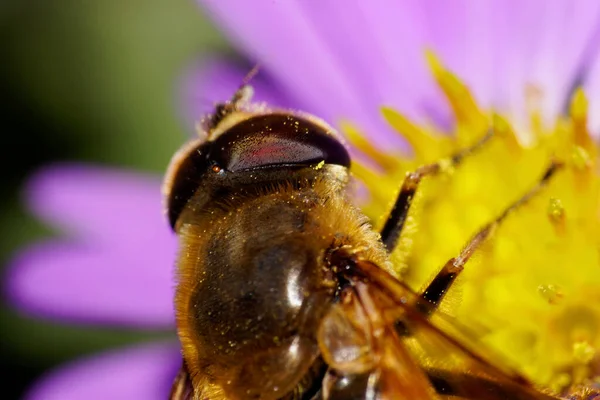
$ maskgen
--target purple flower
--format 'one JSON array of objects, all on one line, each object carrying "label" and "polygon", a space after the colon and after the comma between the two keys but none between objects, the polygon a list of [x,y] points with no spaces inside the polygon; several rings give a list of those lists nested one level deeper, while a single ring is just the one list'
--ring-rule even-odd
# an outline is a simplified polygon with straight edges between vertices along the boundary
[{"label": "purple flower", "polygon": [[[590,99],[590,120],[592,132],[600,132],[600,2],[594,1],[462,1],[440,2],[416,0],[409,1],[343,2],[334,1],[205,0],[201,3],[247,57],[259,61],[263,71],[254,83],[258,99],[277,105],[306,110],[336,124],[342,118],[350,118],[380,146],[402,147],[403,143],[378,114],[380,105],[390,105],[414,119],[451,126],[453,117],[434,83],[425,62],[424,49],[431,49],[470,86],[480,103],[509,115],[517,124],[527,118],[524,90],[532,85],[541,90],[541,115],[550,120],[561,114],[575,85],[583,84]],[[175,240],[161,212],[160,178],[139,174],[78,165],[64,165],[49,167],[32,177],[25,192],[32,212],[64,234],[63,238],[27,247],[12,261],[5,284],[9,298],[20,308],[40,317],[94,324],[115,324],[142,329],[172,329],[173,265],[176,251]],[[125,398],[164,399],[180,361],[175,337],[173,342],[120,350],[77,361],[51,373],[30,391],[28,399]],[[227,100],[240,83],[246,71],[218,59],[192,70],[184,82],[184,114],[191,123],[206,112],[196,99]]]}]

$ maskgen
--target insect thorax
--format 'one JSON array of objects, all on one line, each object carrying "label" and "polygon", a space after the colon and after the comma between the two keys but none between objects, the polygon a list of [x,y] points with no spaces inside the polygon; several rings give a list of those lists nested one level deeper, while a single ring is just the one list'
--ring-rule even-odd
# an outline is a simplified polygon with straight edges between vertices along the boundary
[{"label": "insect thorax", "polygon": [[315,336],[318,325],[335,297],[336,281],[326,262],[327,253],[342,246],[359,249],[363,256],[382,266],[387,263],[387,255],[364,215],[347,200],[343,180],[336,183],[326,170],[321,178],[281,181],[250,190],[232,191],[190,218],[180,228],[180,255],[178,263],[177,322],[185,358],[195,386],[217,386],[233,397],[245,395],[273,393],[273,397],[279,397],[294,388],[319,357],[319,350]]}]

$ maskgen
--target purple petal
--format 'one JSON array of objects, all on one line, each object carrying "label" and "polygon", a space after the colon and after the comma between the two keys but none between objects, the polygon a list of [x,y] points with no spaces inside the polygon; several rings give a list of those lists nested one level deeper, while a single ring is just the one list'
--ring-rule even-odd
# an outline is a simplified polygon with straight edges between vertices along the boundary
[{"label": "purple petal", "polygon": [[[349,117],[371,132],[384,132],[374,110],[382,104],[391,105],[419,118],[431,104],[442,110],[442,118],[448,114],[437,96],[432,95],[431,81],[423,64],[422,51],[427,44],[441,55],[442,59],[468,83],[481,103],[515,115],[524,115],[525,91],[528,84],[534,85],[543,91],[542,108],[546,116],[554,116],[561,111],[574,79],[581,66],[591,58],[585,49],[599,22],[600,3],[592,0],[579,2],[564,0],[549,3],[542,0],[523,2],[517,0],[478,2],[459,0],[445,2],[380,0],[367,3],[358,1],[346,2],[341,10],[337,1],[325,0],[315,3],[298,1],[278,2],[267,0],[249,2],[241,1],[200,0],[203,5],[222,25],[238,45],[252,57],[264,63],[283,88],[329,120],[337,121],[339,117]],[[387,141],[378,136],[376,140]]]},{"label": "purple petal", "polygon": [[[541,2],[540,5],[545,12],[543,25],[541,31],[540,41],[536,43],[536,53],[530,53],[530,67],[528,76],[529,80],[543,89],[544,96],[548,98],[544,105],[545,115],[556,115],[562,112],[572,89],[572,85],[581,69],[581,64],[588,61],[589,54],[585,54],[590,39],[594,34],[600,21],[600,2],[592,1],[573,2],[565,0],[550,7],[548,2]],[[522,59],[527,61],[526,54]]]},{"label": "purple petal", "polygon": [[9,299],[24,309],[42,316],[96,323],[110,323],[159,327],[171,327],[173,322],[173,274],[176,251],[176,240],[163,219],[161,212],[158,180],[142,175],[129,174],[96,168],[71,166],[51,168],[38,174],[29,187],[31,204],[38,214],[57,225],[69,228],[79,233],[76,239],[46,242],[26,249],[12,261],[7,271],[5,286]]},{"label": "purple petal", "polygon": [[378,6],[359,0],[346,1],[343,11],[340,10],[338,2],[330,1],[319,2],[318,8],[309,2],[298,2],[306,20],[327,46],[327,50],[341,68],[340,73],[347,76],[347,83],[365,106],[371,107],[364,112],[374,113],[381,104],[395,105],[413,116],[417,111],[415,94],[424,95],[426,91],[433,89],[432,81],[426,68],[423,55],[425,28],[418,0],[403,1],[402,12],[394,13],[389,10],[399,9],[393,0],[380,1]]},{"label": "purple petal", "polygon": [[90,242],[108,244],[128,249],[131,245],[147,244],[149,240],[155,243],[171,240],[172,235],[163,212],[162,197],[159,177],[121,170],[96,167],[88,165],[67,164],[46,167],[32,177],[26,187],[26,200],[34,213],[47,222],[67,231],[72,232]]},{"label": "purple petal", "polygon": [[574,2],[567,0],[548,2],[544,0],[534,0],[525,2],[518,0],[508,0],[481,2],[462,0],[434,3],[428,0],[423,3],[431,33],[432,45],[447,65],[461,77],[473,90],[478,100],[486,106],[491,106],[521,121],[526,119],[526,91],[530,86],[539,89],[542,95],[540,107],[547,120],[553,121],[556,116],[562,112],[573,83],[582,65],[588,62],[591,55],[587,49],[600,23],[600,3],[595,1]]},{"label": "purple petal", "polygon": [[595,31],[590,37],[588,41],[588,45],[584,53],[583,62],[581,68],[582,76],[584,83],[584,88],[589,100],[589,129],[596,138],[600,138],[600,20],[596,26]]},{"label": "purple petal", "polygon": [[40,316],[94,323],[104,323],[161,327],[170,327],[173,322],[173,261],[176,251],[171,242],[171,252],[161,251],[159,243],[149,243],[147,249],[132,248],[131,253],[114,251],[59,242],[47,242],[30,248],[15,258],[9,267],[5,281],[7,296],[17,306]]},{"label": "purple petal", "polygon": [[173,344],[152,344],[126,349],[113,351],[96,356],[76,361],[51,372],[34,385],[24,398],[28,400],[78,400],[82,399],[91,400],[97,399],[126,400],[138,399],[151,400],[162,400],[167,398],[174,378],[181,364],[181,359],[177,347]]},{"label": "purple petal", "polygon": [[589,98],[589,126],[591,131],[596,138],[600,138],[600,51],[596,57],[595,61],[589,65],[588,75],[588,79],[585,85],[586,94]]},{"label": "purple petal", "polygon": [[[184,117],[191,127],[204,116],[213,112],[215,104],[230,99],[235,92],[241,85],[249,70],[224,59],[213,59],[193,66],[184,77],[182,86]],[[259,70],[259,74],[250,81],[255,90],[253,101],[264,102],[275,107],[289,109],[296,109],[300,106],[289,100],[267,76],[265,72]]]},{"label": "purple petal", "polygon": [[[313,10],[304,7],[302,2],[275,2],[268,0],[223,2],[207,0],[202,3],[250,57],[260,61],[287,93],[291,93],[309,112],[313,112],[335,124],[342,118],[350,118],[367,131],[380,143],[400,145],[401,141],[391,134],[385,135],[390,130],[378,113],[381,102],[373,103],[373,99],[387,101],[381,93],[382,88],[386,88],[386,93],[401,93],[392,86],[399,79],[391,80],[388,75],[379,76],[371,70],[382,71],[371,58],[374,52],[363,54],[360,48],[353,49],[354,39],[363,34],[371,24],[353,25],[360,16],[358,12],[348,17],[347,29],[332,22],[332,28],[342,31],[334,37],[326,36],[328,16],[335,19],[341,18],[334,6],[328,7],[326,2],[319,2],[319,8],[323,12],[318,21],[306,13]],[[378,83],[371,86],[366,78]],[[347,44],[336,39],[347,38]],[[360,70],[352,66],[361,64]],[[384,71],[394,71],[388,67]],[[415,79],[412,84],[419,85]],[[412,102],[405,102],[409,107]],[[319,32],[316,26],[324,31]]]}]

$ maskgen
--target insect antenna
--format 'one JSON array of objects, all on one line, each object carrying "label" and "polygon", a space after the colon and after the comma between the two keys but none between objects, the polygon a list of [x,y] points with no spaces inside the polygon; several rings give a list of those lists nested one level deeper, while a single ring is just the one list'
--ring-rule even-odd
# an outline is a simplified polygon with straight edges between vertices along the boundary
[{"label": "insect antenna", "polygon": [[244,105],[250,102],[254,93],[253,87],[250,85],[250,81],[256,76],[259,71],[259,64],[256,64],[245,76],[242,80],[242,83],[233,95],[230,100],[224,103],[218,103],[215,107],[215,109],[208,122],[207,130],[210,130],[218,125],[226,116],[235,111],[240,109]]}]

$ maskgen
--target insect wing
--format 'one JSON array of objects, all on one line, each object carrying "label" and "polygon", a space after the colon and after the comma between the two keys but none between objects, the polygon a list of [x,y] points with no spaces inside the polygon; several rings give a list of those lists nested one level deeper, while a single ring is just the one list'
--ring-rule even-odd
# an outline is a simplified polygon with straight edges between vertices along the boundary
[{"label": "insect wing", "polygon": [[[400,382],[409,376],[403,369],[409,369],[414,379],[419,373],[411,371],[417,366],[427,376],[428,384],[442,397],[487,400],[511,399],[516,400],[554,400],[558,398],[536,391],[525,378],[503,363],[501,358],[489,353],[471,334],[437,312],[429,318],[414,306],[419,300],[418,295],[405,285],[374,264],[362,261],[356,261],[360,282],[355,285],[358,299],[367,314],[366,319],[377,325],[383,324],[388,327],[383,336],[377,339],[378,353],[381,355],[379,369],[386,373],[397,374],[395,378],[386,377],[385,382]],[[394,329],[394,334],[390,334],[390,329]]]},{"label": "insect wing", "polygon": [[378,299],[373,298],[369,291],[370,287],[362,282],[357,283],[344,291],[340,302],[332,306],[322,323],[318,333],[318,339],[322,355],[329,368],[323,383],[322,398],[327,400],[342,399],[377,399],[381,400],[394,399],[400,400],[419,399],[426,400],[438,398],[426,375],[412,357],[396,333],[392,325],[386,322],[383,315],[379,311],[388,305],[378,304]]}]

